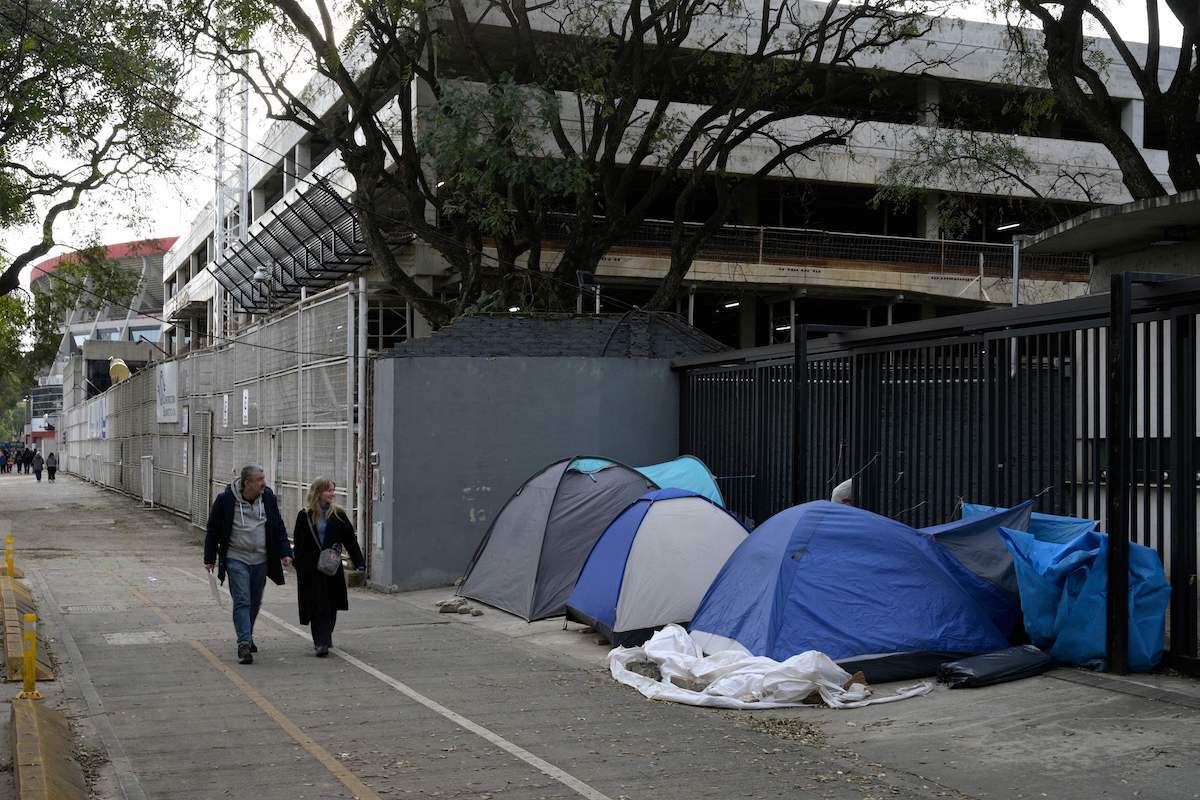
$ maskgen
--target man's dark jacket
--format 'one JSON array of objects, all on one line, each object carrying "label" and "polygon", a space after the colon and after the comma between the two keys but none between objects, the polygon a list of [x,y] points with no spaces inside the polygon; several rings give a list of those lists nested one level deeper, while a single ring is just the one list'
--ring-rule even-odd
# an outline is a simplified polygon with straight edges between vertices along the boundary
[{"label": "man's dark jacket", "polygon": [[[226,562],[236,504],[233,485],[229,484],[214,502],[207,521],[204,549],[204,564],[212,564],[217,558],[219,581],[223,582],[226,574]],[[277,585],[283,585],[285,581],[281,558],[292,556],[292,550],[275,496],[269,488],[264,487],[262,496],[266,515],[267,576]]]}]

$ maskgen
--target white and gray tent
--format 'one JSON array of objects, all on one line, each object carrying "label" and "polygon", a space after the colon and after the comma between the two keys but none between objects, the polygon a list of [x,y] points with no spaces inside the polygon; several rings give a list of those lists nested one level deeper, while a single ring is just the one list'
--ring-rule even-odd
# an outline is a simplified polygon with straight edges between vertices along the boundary
[{"label": "white and gray tent", "polygon": [[[659,487],[634,469],[609,459],[573,458],[554,463],[527,480],[501,509],[477,550],[458,593],[530,621],[561,615],[590,550],[607,527],[624,509],[648,491]],[[586,467],[577,469],[577,462]]]},{"label": "white and gray tent", "polygon": [[608,527],[591,552],[567,602],[567,618],[593,627],[617,647],[643,644],[656,629],[671,623],[685,624],[689,622],[716,575],[748,534],[745,529],[730,513],[706,497],[688,490],[662,489],[648,493],[626,509]]}]

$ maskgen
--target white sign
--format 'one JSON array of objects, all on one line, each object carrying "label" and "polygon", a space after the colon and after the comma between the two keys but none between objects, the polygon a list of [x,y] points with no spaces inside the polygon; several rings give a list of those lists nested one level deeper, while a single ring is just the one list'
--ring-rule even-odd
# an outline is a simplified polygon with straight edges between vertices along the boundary
[{"label": "white sign", "polygon": [[190,407],[186,405],[182,407],[181,426],[181,432],[185,434],[190,433]]},{"label": "white sign", "polygon": [[243,389],[242,398],[242,425],[249,425],[249,412],[250,406],[249,393],[249,389]]},{"label": "white sign", "polygon": [[229,395],[225,394],[223,398],[222,426],[227,429],[229,425]]},{"label": "white sign", "polygon": [[189,474],[189,466],[190,462],[189,457],[188,442],[185,438],[183,442],[183,474],[185,475]]},{"label": "white sign", "polygon": [[178,385],[178,362],[167,362],[157,366],[156,397],[156,422],[161,423],[174,423],[179,422]]}]

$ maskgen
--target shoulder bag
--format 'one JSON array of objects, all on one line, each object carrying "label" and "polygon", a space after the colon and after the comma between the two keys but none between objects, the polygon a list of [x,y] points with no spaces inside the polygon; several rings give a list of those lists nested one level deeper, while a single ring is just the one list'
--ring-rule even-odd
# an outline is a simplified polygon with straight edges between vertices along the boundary
[{"label": "shoulder bag", "polygon": [[330,548],[322,548],[310,515],[305,513],[306,521],[319,550],[319,554],[317,562],[317,570],[321,573],[328,576],[335,576],[341,565],[341,549],[340,544]]}]

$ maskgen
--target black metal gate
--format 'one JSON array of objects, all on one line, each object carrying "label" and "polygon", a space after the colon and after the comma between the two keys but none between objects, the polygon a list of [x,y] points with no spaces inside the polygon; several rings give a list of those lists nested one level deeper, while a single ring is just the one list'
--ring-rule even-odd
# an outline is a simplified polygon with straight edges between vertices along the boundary
[{"label": "black metal gate", "polygon": [[[1173,586],[1169,652],[1175,665],[1195,670],[1200,664],[1197,642],[1196,314],[1200,307],[1200,280],[1130,275],[1115,277],[1113,293],[1075,300],[857,331],[809,341],[799,325],[797,343],[681,361],[681,448],[702,458],[716,474],[730,509],[754,524],[795,503],[828,497],[837,484],[852,477],[855,504],[919,527],[954,519],[963,501],[1008,506],[1035,497],[1037,511],[1096,519],[1111,536],[1110,575],[1127,574],[1129,539],[1157,550]],[[1110,670],[1124,670],[1124,584],[1110,587]]]}]

